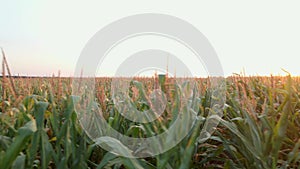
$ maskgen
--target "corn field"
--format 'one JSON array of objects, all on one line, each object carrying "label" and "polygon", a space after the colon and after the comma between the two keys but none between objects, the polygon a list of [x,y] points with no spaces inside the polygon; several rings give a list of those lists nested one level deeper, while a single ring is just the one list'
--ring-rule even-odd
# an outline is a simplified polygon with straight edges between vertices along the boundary
[{"label": "corn field", "polygon": [[[192,129],[182,141],[167,152],[152,157],[142,158],[126,158],[109,152],[103,149],[90,139],[80,125],[74,107],[74,102],[72,92],[72,79],[55,77],[49,78],[12,78],[15,88],[2,77],[0,105],[1,109],[0,116],[0,169],[14,168],[18,169],[29,168],[100,168],[134,168],[159,169],[216,168],[244,168],[251,169],[300,168],[300,78],[288,76],[284,77],[245,77],[236,75],[226,78],[226,103],[223,110],[223,116],[213,135],[204,142],[199,142],[198,138],[205,118],[195,123]],[[111,127],[123,134],[132,137],[151,137],[155,133],[162,132],[174,122],[174,114],[164,113],[163,118],[150,124],[139,124],[123,118],[115,107],[111,95],[111,78],[97,78],[95,87],[96,93],[96,100],[102,110],[103,115]],[[167,85],[170,80],[161,81],[156,78],[134,78],[135,86],[131,86],[129,92],[133,101],[140,110],[147,109],[147,105],[141,101],[142,94],[138,86],[143,86],[147,94],[152,91],[154,85],[161,85],[170,99],[174,98],[174,90]],[[196,80],[200,94],[198,106],[199,108],[198,115],[204,118],[210,105],[211,95],[208,80],[204,78]],[[166,108],[172,109],[178,105],[173,104]]]}]

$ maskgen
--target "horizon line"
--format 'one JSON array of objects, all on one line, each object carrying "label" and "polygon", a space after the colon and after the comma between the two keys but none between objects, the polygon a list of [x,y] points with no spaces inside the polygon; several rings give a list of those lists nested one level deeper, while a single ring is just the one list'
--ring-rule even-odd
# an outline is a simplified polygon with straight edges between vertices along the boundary
[{"label": "horizon line", "polygon": [[[153,78],[157,77],[155,75],[149,76],[127,76],[129,77],[121,76],[100,76],[88,77],[70,76],[63,76],[51,75],[53,76],[45,75],[14,75],[10,76],[6,75],[5,77],[19,78]],[[174,77],[170,76],[170,78],[200,78],[219,77],[227,78],[231,77],[285,77],[290,75],[292,77],[300,77],[300,75],[293,75],[289,74],[283,75],[272,75],[274,74],[266,75],[246,75],[234,73],[232,75],[226,76],[197,76],[191,77],[185,76],[176,76]],[[162,75],[167,75],[165,74],[157,74],[157,76]],[[4,75],[0,75],[0,78],[4,77],[2,76]]]}]

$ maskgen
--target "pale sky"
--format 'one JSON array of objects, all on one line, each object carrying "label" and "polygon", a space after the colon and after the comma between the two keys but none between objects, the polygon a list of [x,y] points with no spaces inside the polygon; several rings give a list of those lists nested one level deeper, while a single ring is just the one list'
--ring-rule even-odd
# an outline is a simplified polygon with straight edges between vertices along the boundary
[{"label": "pale sky", "polygon": [[[230,75],[234,73],[239,73],[244,69],[247,75],[256,75],[285,74],[281,69],[285,69],[293,75],[300,75],[300,22],[300,1],[257,1],[242,1],[238,0],[216,1],[208,1],[202,2],[198,0],[188,1],[176,1],[172,0],[158,1],[94,1],[89,3],[82,1],[78,2],[70,1],[49,1],[45,2],[37,1],[8,1],[0,0],[0,46],[4,49],[13,74],[32,75],[50,75],[60,70],[64,76],[72,76],[77,60],[87,41],[99,30],[110,23],[127,16],[145,13],[161,13],[178,17],[190,23],[206,36],[216,51],[223,67],[225,75]],[[111,62],[102,71],[108,74],[114,72],[113,66],[117,67],[119,62]],[[198,68],[196,64],[192,62],[189,66]]]}]

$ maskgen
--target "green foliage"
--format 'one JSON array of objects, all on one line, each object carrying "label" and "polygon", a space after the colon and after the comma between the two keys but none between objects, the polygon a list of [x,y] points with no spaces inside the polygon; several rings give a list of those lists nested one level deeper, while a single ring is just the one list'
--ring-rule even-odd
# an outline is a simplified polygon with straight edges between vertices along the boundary
[{"label": "green foliage", "polygon": [[[224,116],[218,119],[220,123],[213,135],[206,141],[199,140],[200,133],[210,109],[210,105],[213,98],[207,79],[197,79],[199,95],[192,104],[194,110],[197,115],[192,128],[180,143],[168,151],[153,157],[132,159],[119,156],[104,150],[96,144],[104,141],[100,139],[93,141],[86,135],[80,124],[74,108],[76,98],[71,95],[70,79],[15,79],[18,92],[24,94],[19,98],[15,98],[6,90],[7,98],[0,100],[6,112],[0,114],[0,169],[19,168],[131,168],[163,169],[182,168],[300,168],[300,78],[293,77],[241,77],[235,76],[227,78],[227,92],[226,104],[224,108]],[[111,98],[110,89],[111,79],[105,78],[97,79],[96,93],[96,101],[100,104],[105,118],[110,126],[122,134],[132,137],[150,137],[167,130],[174,122],[179,115],[180,103],[179,93],[183,90],[178,86],[172,86],[167,76],[159,80],[158,84],[166,93],[168,103],[165,111],[159,119],[151,123],[139,124],[126,119],[116,109]],[[149,110],[149,101],[147,97],[155,85],[155,79],[147,78],[136,78],[131,84],[133,89],[128,92],[132,100],[131,104],[141,111]],[[110,143],[110,147],[118,148],[126,153],[132,153],[125,145],[111,138],[101,138]],[[176,131],[181,132],[186,132],[186,127],[183,123]]]}]

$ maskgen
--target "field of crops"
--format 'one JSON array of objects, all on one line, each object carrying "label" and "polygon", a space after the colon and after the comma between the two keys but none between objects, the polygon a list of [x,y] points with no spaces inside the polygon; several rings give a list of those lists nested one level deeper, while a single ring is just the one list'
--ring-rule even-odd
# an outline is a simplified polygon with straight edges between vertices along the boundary
[{"label": "field of crops", "polygon": [[[27,168],[148,168],[170,169],[177,168],[183,169],[192,168],[262,168],[266,169],[285,168],[300,168],[300,78],[287,76],[283,77],[242,77],[237,75],[226,79],[226,102],[223,112],[223,116],[213,135],[207,140],[203,142],[197,139],[205,121],[205,115],[210,107],[211,93],[207,79],[197,79],[199,93],[197,119],[192,129],[182,141],[167,152],[152,157],[140,158],[127,158],[110,153],[103,149],[89,138],[79,123],[77,114],[74,109],[74,101],[71,90],[72,78],[13,78],[15,90],[7,78],[3,86],[3,77],[1,81],[0,118],[0,169],[14,168],[18,169]],[[166,111],[160,119],[148,124],[141,124],[125,119],[117,110],[111,97],[111,78],[97,78],[96,83],[96,100],[101,108],[104,116],[110,126],[125,135],[132,137],[150,137],[157,133],[163,132],[173,123],[175,115],[171,113],[177,111]],[[147,105],[142,100],[143,94],[138,86],[143,86],[149,92],[153,90],[152,86],[161,85],[167,93],[168,99],[174,99],[173,88],[168,87],[168,79],[163,83],[155,78],[136,78],[134,83],[129,92],[133,102],[140,110],[147,109]],[[176,110],[176,104],[169,104],[166,109]]]}]

